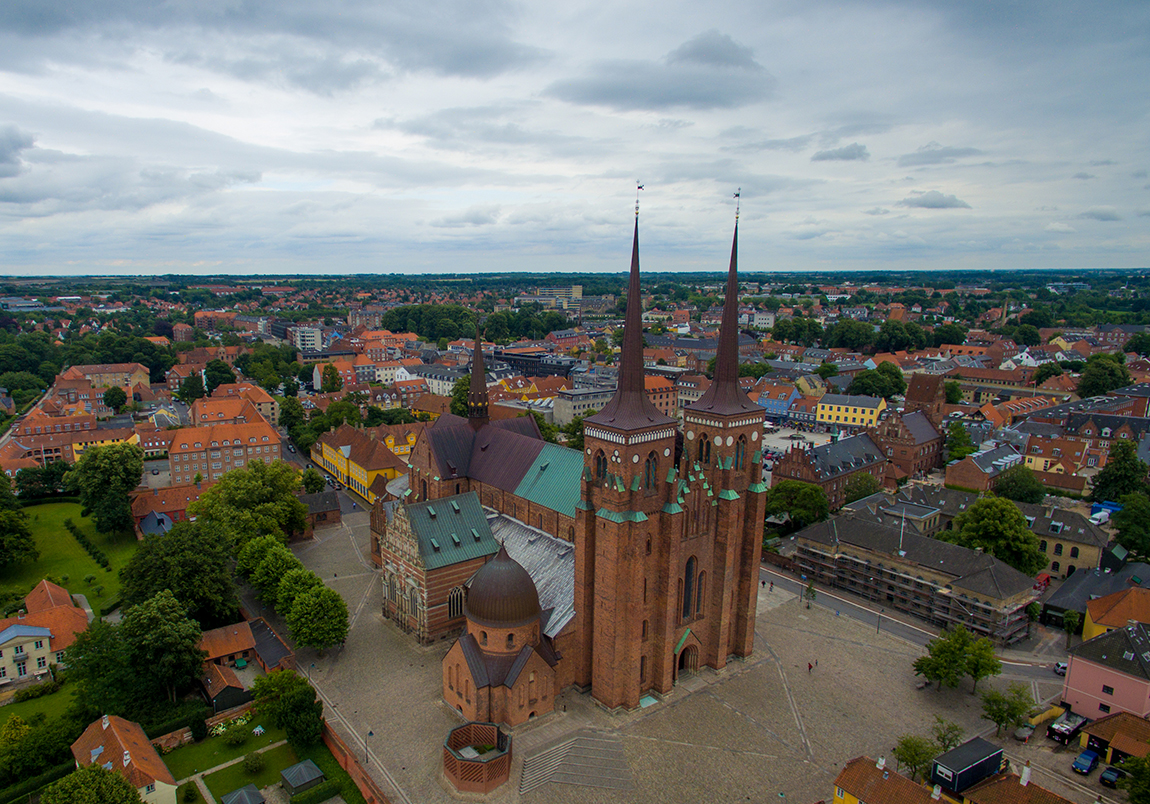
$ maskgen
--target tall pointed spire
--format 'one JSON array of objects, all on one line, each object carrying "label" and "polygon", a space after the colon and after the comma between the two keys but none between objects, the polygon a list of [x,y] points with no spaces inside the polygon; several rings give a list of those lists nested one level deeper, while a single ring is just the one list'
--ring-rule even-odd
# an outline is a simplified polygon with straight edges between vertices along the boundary
[{"label": "tall pointed spire", "polygon": [[624,337],[616,393],[598,414],[588,417],[585,421],[622,429],[637,429],[657,425],[665,425],[674,421],[659,411],[646,395],[643,355],[642,306],[640,281],[638,226],[638,203],[636,203],[632,255],[624,327]]},{"label": "tall pointed spire", "polygon": [[761,407],[751,402],[746,394],[740,389],[738,371],[738,283],[737,272],[738,210],[736,217],[723,313],[721,322],[715,372],[712,383],[699,400],[686,406],[688,409],[704,412],[732,415],[761,410]]},{"label": "tall pointed spire", "polygon": [[467,400],[469,422],[472,428],[478,430],[489,422],[489,399],[485,376],[483,357],[483,344],[480,332],[479,319],[477,315],[476,320],[476,334],[472,358],[472,363],[468,395]]}]

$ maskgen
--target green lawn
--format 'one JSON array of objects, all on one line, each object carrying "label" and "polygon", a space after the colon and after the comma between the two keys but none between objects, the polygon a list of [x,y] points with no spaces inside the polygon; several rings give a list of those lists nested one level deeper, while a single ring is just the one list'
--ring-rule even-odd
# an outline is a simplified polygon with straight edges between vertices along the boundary
[{"label": "green lawn", "polygon": [[263,753],[266,762],[264,770],[255,775],[245,772],[242,761],[205,777],[205,782],[213,796],[219,801],[223,796],[252,783],[259,789],[280,781],[280,772],[298,761],[290,745],[283,745]]},{"label": "green lawn", "polygon": [[[80,516],[81,507],[78,503],[55,502],[25,508],[41,556],[36,562],[14,566],[0,573],[0,590],[11,591],[24,595],[41,580],[48,576],[59,578],[69,576],[64,585],[71,594],[85,594],[92,608],[97,611],[106,602],[120,593],[119,571],[128,561],[139,545],[133,533],[108,535],[99,534],[91,520]],[[106,571],[96,563],[63,525],[64,520],[70,517],[109,558],[111,571]],[[90,586],[83,579],[91,573],[96,579]],[[98,586],[104,587],[101,595],[96,590]]]},{"label": "green lawn", "polygon": [[14,715],[18,715],[27,723],[35,714],[43,712],[49,720],[57,718],[63,714],[73,701],[76,688],[75,684],[68,684],[62,689],[54,693],[20,703],[14,703],[3,706],[0,710],[0,726]]},{"label": "green lawn", "polygon": [[[267,731],[259,737],[251,736],[241,745],[236,747],[227,746],[220,737],[209,737],[199,743],[188,744],[164,756],[163,759],[177,781],[188,777],[194,773],[208,770],[230,760],[285,739],[287,734],[281,729],[272,727],[269,723],[262,723]],[[262,721],[256,716],[248,725],[253,728]]]}]

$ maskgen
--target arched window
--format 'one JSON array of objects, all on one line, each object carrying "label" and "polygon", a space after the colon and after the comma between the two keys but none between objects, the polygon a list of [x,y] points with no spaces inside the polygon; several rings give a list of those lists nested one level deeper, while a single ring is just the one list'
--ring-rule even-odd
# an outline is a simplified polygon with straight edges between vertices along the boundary
[{"label": "arched window", "polygon": [[699,436],[698,453],[698,462],[705,466],[710,464],[711,452],[711,443],[708,435],[704,433]]},{"label": "arched window", "polygon": [[[1047,550],[1047,541],[1045,540],[1041,540],[1040,543],[1040,551],[1042,552],[1046,552]],[[950,524],[949,522],[948,525]]]},{"label": "arched window", "polygon": [[648,456],[646,460],[644,474],[644,487],[649,490],[655,488],[658,469],[658,460],[655,452],[653,450]]},{"label": "arched window", "polygon": [[594,461],[594,477],[600,480],[605,479],[607,475],[607,460],[605,455],[601,449],[595,454]]},{"label": "arched window", "polygon": [[1060,568],[1060,562],[1052,562],[1051,566],[1051,570],[1054,572],[1058,572]]},{"label": "arched window", "polygon": [[515,644],[515,638],[514,633],[508,633],[506,642],[507,644],[507,648],[513,648]]},{"label": "arched window", "polygon": [[1079,547],[1072,547],[1070,553],[1070,558],[1077,558],[1079,555]]},{"label": "arched window", "polygon": [[426,479],[421,479],[422,500],[425,501],[428,499],[428,488]]},{"label": "arched window", "polygon": [[682,618],[687,619],[692,615],[693,605],[695,601],[695,592],[696,570],[697,564],[696,560],[693,556],[687,560],[684,574],[683,587],[682,612]]},{"label": "arched window", "polygon": [[705,585],[705,572],[700,572],[698,576],[697,588],[695,606],[695,614],[697,615],[704,610],[703,604]]},{"label": "arched window", "polygon": [[1061,556],[1063,553],[1063,544],[1059,543],[1056,543],[1053,553],[1056,556]]},{"label": "arched window", "polygon": [[734,464],[734,470],[743,470],[745,466],[746,453],[747,447],[745,436],[740,436],[736,442]]},{"label": "arched window", "polygon": [[417,616],[421,609],[419,592],[418,588],[413,587],[410,591],[409,596],[410,614]]},{"label": "arched window", "polygon": [[394,575],[389,578],[389,592],[388,596],[390,601],[393,603],[397,603],[398,581]]},{"label": "arched window", "polygon": [[481,631],[480,644],[486,646],[488,640],[486,631]]},{"label": "arched window", "polygon": [[465,599],[463,587],[456,587],[450,592],[448,600],[449,618],[458,618],[463,616]]}]

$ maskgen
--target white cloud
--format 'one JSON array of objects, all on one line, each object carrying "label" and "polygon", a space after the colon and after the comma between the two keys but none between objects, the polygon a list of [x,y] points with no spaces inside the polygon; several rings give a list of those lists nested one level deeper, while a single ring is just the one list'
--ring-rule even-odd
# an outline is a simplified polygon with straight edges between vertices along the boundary
[{"label": "white cloud", "polygon": [[1044,228],[1045,231],[1060,233],[1072,233],[1077,231],[1073,227],[1068,224],[1061,222],[1052,222],[1047,224]]},{"label": "white cloud", "polygon": [[898,203],[902,206],[930,209],[971,208],[969,204],[953,195],[945,195],[938,191],[932,190],[905,198]]}]

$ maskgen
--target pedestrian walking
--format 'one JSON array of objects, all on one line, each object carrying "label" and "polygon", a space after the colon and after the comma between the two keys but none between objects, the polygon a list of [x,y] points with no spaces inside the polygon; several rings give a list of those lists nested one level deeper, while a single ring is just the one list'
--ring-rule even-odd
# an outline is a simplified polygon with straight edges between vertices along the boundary
[{"label": "pedestrian walking", "polygon": [[773,581],[770,582],[769,592],[773,592]]},{"label": "pedestrian walking", "polygon": [[813,668],[813,666],[809,661],[808,663],[808,673],[810,674]]},{"label": "pedestrian walking", "polygon": [[766,587],[767,582],[765,580],[761,580],[761,585],[762,587]]}]

